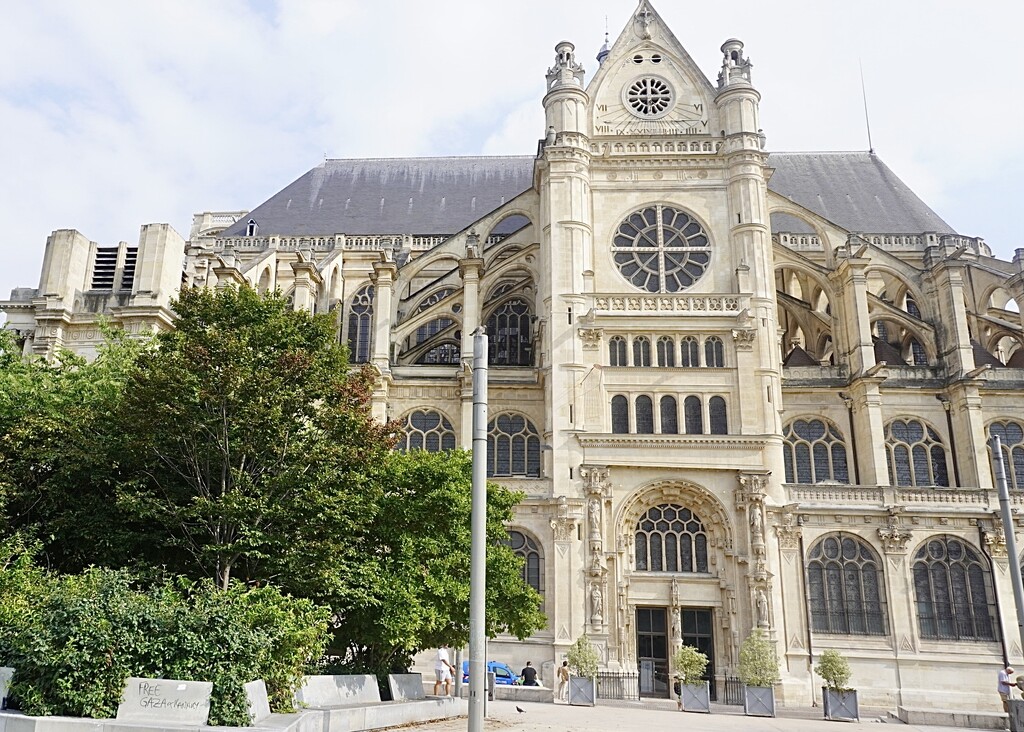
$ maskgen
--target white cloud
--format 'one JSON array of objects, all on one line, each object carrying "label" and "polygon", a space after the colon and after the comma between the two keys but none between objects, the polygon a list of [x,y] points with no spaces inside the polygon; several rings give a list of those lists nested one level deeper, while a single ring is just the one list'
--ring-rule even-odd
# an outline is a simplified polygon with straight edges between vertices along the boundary
[{"label": "white cloud", "polygon": [[[35,286],[47,233],[70,226],[101,242],[134,241],[140,224],[165,220],[186,234],[194,211],[254,207],[318,162],[325,153],[333,157],[451,154],[532,154],[543,129],[544,76],[556,42],[568,37],[592,77],[607,15],[613,38],[626,23],[634,5],[617,2],[522,0],[511,6],[456,0],[432,2],[317,0],[142,3],[131,0],[39,0],[7,6],[0,34],[0,159],[4,172],[0,185],[0,298],[15,286]],[[993,239],[1016,231],[1014,190],[1024,143],[1014,128],[1024,109],[1013,87],[1013,53],[997,43],[1023,14],[1012,0],[986,3],[984,10],[968,12],[952,0],[843,3],[795,1],[767,4],[753,0],[701,5],[655,0],[656,7],[712,81],[719,66],[719,44],[730,36],[743,39],[755,64],[755,83],[763,95],[762,120],[771,149],[866,149],[858,61],[863,62],[875,146],[883,160],[947,220],[987,239],[1005,257],[1020,243]]]}]

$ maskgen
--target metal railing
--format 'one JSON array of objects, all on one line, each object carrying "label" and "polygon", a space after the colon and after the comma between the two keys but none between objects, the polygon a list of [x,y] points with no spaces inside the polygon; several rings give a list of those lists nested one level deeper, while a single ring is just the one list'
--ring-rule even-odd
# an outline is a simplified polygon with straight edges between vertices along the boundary
[{"label": "metal railing", "polygon": [[719,694],[718,702],[728,705],[737,705],[742,706],[744,703],[744,695],[743,684],[738,677],[725,676],[723,685],[724,687],[724,694]]},{"label": "metal railing", "polygon": [[636,700],[640,699],[639,688],[639,672],[606,672],[602,671],[597,673],[597,698],[601,699],[624,700]]}]

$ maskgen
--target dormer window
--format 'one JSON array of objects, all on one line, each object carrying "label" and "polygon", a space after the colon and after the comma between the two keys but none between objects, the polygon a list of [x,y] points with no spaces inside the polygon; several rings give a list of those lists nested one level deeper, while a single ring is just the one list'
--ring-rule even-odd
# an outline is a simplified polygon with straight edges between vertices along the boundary
[{"label": "dormer window", "polygon": [[258,225],[254,219],[250,219],[247,223],[246,228],[246,236],[250,237],[255,236],[258,230]]}]

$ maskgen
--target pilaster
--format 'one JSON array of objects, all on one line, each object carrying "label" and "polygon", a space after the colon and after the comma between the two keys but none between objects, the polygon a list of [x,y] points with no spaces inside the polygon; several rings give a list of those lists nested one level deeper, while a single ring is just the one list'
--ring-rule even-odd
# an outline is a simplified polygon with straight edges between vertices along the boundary
[{"label": "pilaster", "polygon": [[373,273],[370,280],[374,283],[373,334],[371,363],[383,374],[390,373],[390,348],[393,317],[393,289],[397,266],[393,261],[379,261],[373,263]]}]

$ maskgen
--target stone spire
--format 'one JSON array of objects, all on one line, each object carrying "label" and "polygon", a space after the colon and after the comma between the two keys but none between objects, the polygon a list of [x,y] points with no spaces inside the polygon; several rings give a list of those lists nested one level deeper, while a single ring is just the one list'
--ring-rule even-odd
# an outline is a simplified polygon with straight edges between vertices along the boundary
[{"label": "stone spire", "polygon": [[582,65],[576,61],[574,54],[574,43],[563,41],[556,45],[555,65],[546,72],[547,86],[549,91],[565,86],[583,87],[584,73]]},{"label": "stone spire", "polygon": [[744,44],[738,39],[729,39],[722,45],[723,61],[722,68],[718,76],[718,86],[720,90],[731,86],[742,85],[751,85],[751,72],[752,64],[749,59],[744,58],[743,52]]}]

